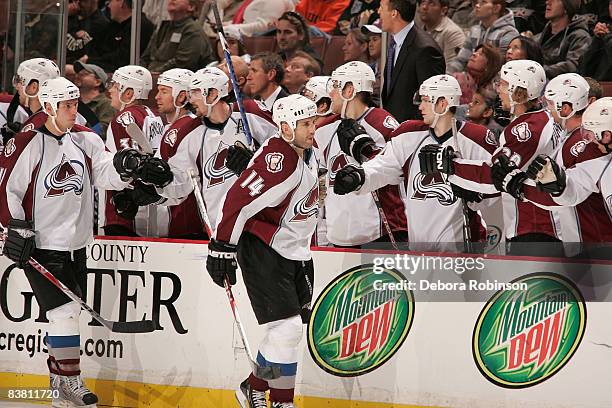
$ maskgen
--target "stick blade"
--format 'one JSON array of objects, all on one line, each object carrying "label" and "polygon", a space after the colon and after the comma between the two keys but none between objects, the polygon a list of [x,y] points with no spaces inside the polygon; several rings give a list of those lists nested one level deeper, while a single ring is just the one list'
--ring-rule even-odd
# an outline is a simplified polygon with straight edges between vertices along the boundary
[{"label": "stick blade", "polygon": [[143,153],[150,154],[154,153],[152,148],[149,142],[143,132],[138,125],[134,121],[127,126],[126,131],[132,140],[137,143]]},{"label": "stick blade", "polygon": [[151,320],[143,320],[141,321],[119,322],[113,322],[111,331],[119,333],[147,333],[155,331],[155,323]]}]

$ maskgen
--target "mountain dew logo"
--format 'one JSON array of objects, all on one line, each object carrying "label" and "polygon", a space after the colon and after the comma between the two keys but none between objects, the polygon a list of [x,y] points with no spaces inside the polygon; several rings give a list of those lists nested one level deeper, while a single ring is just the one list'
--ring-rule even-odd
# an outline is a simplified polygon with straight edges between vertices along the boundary
[{"label": "mountain dew logo", "polygon": [[568,362],[579,346],[583,336],[586,324],[586,308],[584,299],[575,285],[564,277],[550,273],[534,273],[512,281],[527,284],[527,290],[507,290],[496,293],[482,310],[475,327],[473,337],[473,353],[476,364],[481,372],[489,381],[506,388],[522,388],[532,386],[544,381],[556,373]]},{"label": "mountain dew logo", "polygon": [[404,289],[402,284],[405,280],[402,274],[392,269],[385,269],[380,273],[374,273],[372,263],[350,269],[332,281],[318,298],[315,303],[308,328],[308,342],[310,353],[314,361],[324,370],[334,375],[346,377],[362,375],[378,368],[391,358],[400,347],[408,335],[414,317],[414,300],[412,292]]}]

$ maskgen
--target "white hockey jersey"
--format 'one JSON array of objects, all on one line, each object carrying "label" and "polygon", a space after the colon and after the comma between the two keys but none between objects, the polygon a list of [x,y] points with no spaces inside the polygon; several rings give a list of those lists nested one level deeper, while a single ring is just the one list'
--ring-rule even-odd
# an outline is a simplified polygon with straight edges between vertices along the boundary
[{"label": "white hockey jersey", "polygon": [[[0,129],[6,125],[9,114],[8,111],[11,104],[14,98],[17,98],[17,101],[13,102],[16,106],[15,112],[12,119],[13,122],[19,122],[23,124],[27,119],[30,114],[18,103],[18,95],[14,95],[0,94]],[[3,141],[1,136],[0,138],[0,155],[3,150]]]},{"label": "white hockey jersey", "polygon": [[[154,151],[159,148],[164,126],[161,118],[153,113],[148,107],[141,105],[133,105],[121,110],[109,125],[107,130],[106,147],[112,153],[128,148],[138,149],[138,146],[127,133],[127,126],[134,121],[142,130]],[[99,227],[118,225],[124,227],[128,230],[139,235],[152,237],[164,235],[164,231],[158,231],[158,225],[163,225],[158,218],[156,206],[152,205],[140,207],[134,220],[128,220],[119,216],[116,212],[111,202],[112,192],[104,192],[100,191]]]},{"label": "white hockey jersey", "polygon": [[68,251],[82,248],[93,240],[93,186],[108,189],[119,190],[127,187],[113,167],[113,155],[106,150],[100,137],[89,129],[76,124],[69,133],[59,137],[53,135],[44,128],[20,133],[6,145],[0,164],[0,193],[3,198],[0,202],[0,216],[4,225],[12,218],[23,219],[33,221],[36,234],[36,244],[38,248],[53,250]]},{"label": "white hockey jersey", "polygon": [[[233,112],[226,123],[218,125],[213,124],[207,119],[195,118],[185,121],[179,129],[171,129],[166,132],[163,138],[161,150],[161,157],[167,160],[173,170],[174,176],[173,182],[162,189],[158,189],[159,194],[172,200],[166,201],[165,205],[176,205],[189,196],[193,189],[191,179],[188,170],[192,170],[199,178],[208,216],[212,224],[213,231],[217,224],[217,215],[226,193],[237,178],[235,174],[225,166],[228,148],[238,141],[245,145],[249,144],[244,132],[240,112]],[[263,144],[266,140],[277,132],[277,127],[272,121],[271,114],[254,101],[245,101],[246,115],[252,135],[259,144]]]},{"label": "white hockey jersey", "polygon": [[444,139],[438,140],[432,134],[428,125],[421,121],[411,120],[402,123],[392,136],[391,140],[377,156],[364,163],[365,183],[357,193],[363,195],[388,184],[401,184],[402,188],[411,250],[445,251],[463,248],[463,226],[462,203],[454,195],[445,175],[438,173],[426,176],[421,173],[418,155],[421,148],[429,144],[439,144],[443,146],[451,146],[465,157],[474,160],[482,160],[490,155],[496,147],[496,141],[491,132],[482,126],[471,123],[458,123],[458,132],[456,141],[448,132]]},{"label": "white hockey jersey", "polygon": [[[333,115],[318,122],[315,134],[315,153],[321,167],[327,170],[326,178],[327,194],[325,198],[325,209],[327,237],[332,244],[343,246],[350,246],[359,245],[374,241],[387,233],[372,195],[363,195],[351,194],[339,196],[334,193],[333,188],[337,171],[349,164],[359,165],[355,159],[347,155],[341,150],[336,132],[341,120],[340,115]],[[368,134],[380,148],[384,147],[399,124],[388,112],[379,108],[370,108],[357,120],[366,130]],[[398,186],[388,186],[378,191],[383,210],[393,232],[406,231],[406,220]]]},{"label": "white hockey jersey", "polygon": [[292,260],[305,261],[311,259],[310,242],[317,224],[319,186],[318,179],[318,165],[315,157],[300,158],[294,149],[280,136],[274,136],[267,140],[255,154],[249,165],[228,191],[217,218],[219,221],[213,237],[217,240],[237,244],[243,231],[247,231],[258,237],[284,258]]}]

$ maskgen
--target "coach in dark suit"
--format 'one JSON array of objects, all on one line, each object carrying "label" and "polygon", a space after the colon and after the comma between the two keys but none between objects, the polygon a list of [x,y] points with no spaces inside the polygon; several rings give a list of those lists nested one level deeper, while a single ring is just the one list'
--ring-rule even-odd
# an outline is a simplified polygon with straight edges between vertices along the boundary
[{"label": "coach in dark suit", "polygon": [[421,116],[417,106],[413,104],[413,97],[422,82],[432,76],[445,73],[445,63],[442,51],[430,35],[417,27],[413,22],[416,10],[416,0],[381,0],[379,11],[382,30],[389,34],[386,64],[384,74],[384,83],[382,93],[382,106],[400,122],[410,119],[420,119]]}]

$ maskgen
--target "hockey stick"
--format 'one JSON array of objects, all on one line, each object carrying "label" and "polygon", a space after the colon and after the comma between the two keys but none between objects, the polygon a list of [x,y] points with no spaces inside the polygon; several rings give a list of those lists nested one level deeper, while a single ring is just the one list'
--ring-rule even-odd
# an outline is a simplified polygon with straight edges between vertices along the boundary
[{"label": "hockey stick", "polygon": [[[225,290],[228,298],[235,322],[237,326],[250,364],[254,375],[259,378],[266,380],[276,379],[282,376],[281,370],[279,366],[261,366],[253,359],[253,355],[249,345],[243,323],[242,323],[228,277],[226,276],[224,283]],[[193,169],[189,169],[188,172],[194,189],[194,193],[199,211],[204,221],[205,228],[212,239],[212,233],[210,220],[208,216],[199,183]]]},{"label": "hockey stick", "polygon": [[[471,253],[473,249],[472,246],[472,240],[470,227],[469,220],[469,213],[467,201],[463,198],[461,198],[462,209],[463,223],[463,233],[464,249],[466,253]],[[459,149],[458,136],[457,137],[458,132],[456,124],[456,120],[452,117],[451,122],[452,131],[456,150],[460,157],[463,157]]]},{"label": "hockey stick", "polygon": [[245,134],[250,147],[253,145],[253,139],[242,100],[242,96],[240,90],[229,50],[225,39],[225,35],[216,0],[212,0],[212,7],[215,19],[216,28],[223,51],[225,60],[228,67],[233,90],[236,98],[236,100],[243,123]]},{"label": "hockey stick", "polygon": [[390,240],[392,245],[395,250],[399,251],[399,248],[395,239],[387,218],[385,214],[378,196],[377,191],[372,191],[371,194],[377,208],[380,216]]},{"label": "hockey stick", "polygon": [[141,129],[134,121],[127,126],[126,131],[132,140],[136,142],[140,149],[143,153],[153,155],[154,152],[149,142]]},{"label": "hockey stick", "polygon": [[[76,302],[96,320],[113,332],[118,333],[146,333],[155,331],[155,323],[151,320],[134,321],[126,322],[110,321],[103,318],[94,310],[60,281],[42,265],[33,258],[31,256],[27,262],[37,271],[72,300]],[[5,238],[3,233],[2,239],[4,242]],[[4,228],[0,223],[0,227]]]}]

